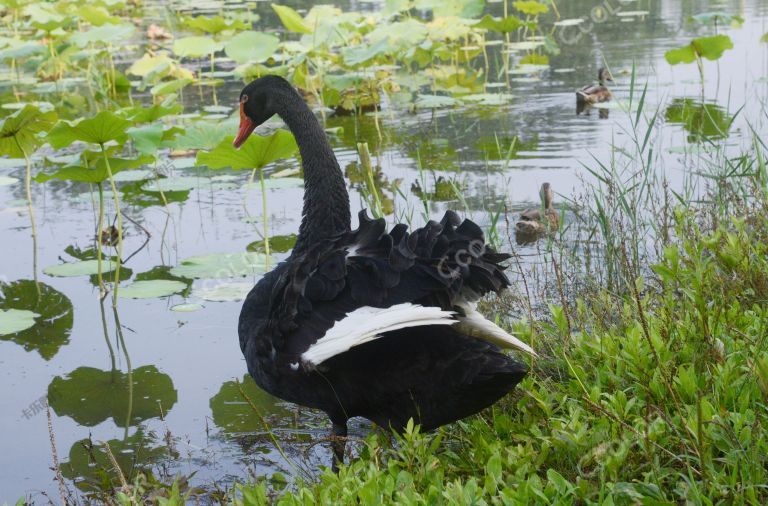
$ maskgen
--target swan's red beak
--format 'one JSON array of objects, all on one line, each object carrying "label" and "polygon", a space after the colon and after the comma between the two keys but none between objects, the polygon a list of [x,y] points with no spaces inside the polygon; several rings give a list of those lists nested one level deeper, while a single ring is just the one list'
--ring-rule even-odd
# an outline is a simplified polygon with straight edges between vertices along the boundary
[{"label": "swan's red beak", "polygon": [[233,142],[233,146],[237,149],[242,145],[251,134],[256,127],[256,125],[245,113],[244,109],[245,99],[240,101],[240,123],[238,133]]}]

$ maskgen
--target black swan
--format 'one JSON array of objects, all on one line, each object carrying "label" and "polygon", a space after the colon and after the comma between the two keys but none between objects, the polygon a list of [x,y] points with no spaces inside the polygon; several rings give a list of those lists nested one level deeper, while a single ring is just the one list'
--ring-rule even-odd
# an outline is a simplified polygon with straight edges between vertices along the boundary
[{"label": "black swan", "polygon": [[256,127],[277,113],[297,139],[304,172],[305,185],[303,216],[296,244],[289,258],[265,275],[248,294],[241,311],[238,328],[240,343],[250,373],[260,387],[281,399],[325,411],[332,422],[334,466],[343,461],[348,418],[360,415],[387,429],[402,430],[411,418],[427,431],[478,412],[501,398],[524,378],[527,368],[503,353],[500,347],[515,347],[533,354],[532,349],[474,311],[475,302],[484,294],[503,290],[510,284],[500,264],[510,256],[498,253],[485,244],[483,233],[476,224],[448,211],[439,224],[433,221],[410,233],[402,223],[387,231],[383,219],[370,220],[364,211],[359,214],[359,229],[351,230],[349,201],[343,175],[320,123],[294,88],[283,78],[266,75],[246,85],[240,96],[240,128],[233,145],[239,148]]}]

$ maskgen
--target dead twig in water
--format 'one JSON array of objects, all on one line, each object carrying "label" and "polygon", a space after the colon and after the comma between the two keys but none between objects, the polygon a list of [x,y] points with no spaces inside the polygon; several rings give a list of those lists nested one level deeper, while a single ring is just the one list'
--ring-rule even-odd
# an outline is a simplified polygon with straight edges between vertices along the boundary
[{"label": "dead twig in water", "polygon": [[59,462],[53,429],[50,406],[46,403],[47,420],[49,436],[51,446],[53,462],[61,500],[62,500],[62,506],[68,504],[67,499],[68,493]]}]

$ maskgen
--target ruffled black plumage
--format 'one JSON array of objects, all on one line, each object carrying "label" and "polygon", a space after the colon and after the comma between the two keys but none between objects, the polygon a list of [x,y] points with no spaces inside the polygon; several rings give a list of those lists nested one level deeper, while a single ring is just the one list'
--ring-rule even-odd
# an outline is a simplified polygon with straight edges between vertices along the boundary
[{"label": "ruffled black plumage", "polygon": [[[294,255],[272,289],[268,321],[265,331],[277,350],[291,349],[295,353],[304,352],[313,342],[285,342],[304,321],[311,319],[316,306],[332,302],[337,309],[337,318],[326,320],[327,328],[347,314],[362,306],[385,307],[408,302],[450,310],[457,310],[456,301],[479,297],[489,292],[497,292],[510,285],[501,264],[509,255],[497,253],[485,243],[483,231],[472,221],[460,219],[454,212],[448,211],[439,224],[433,221],[409,234],[404,224],[398,224],[387,233],[384,219],[370,219],[365,211],[360,211],[358,229],[321,241]],[[319,339],[325,332],[311,338]]]}]

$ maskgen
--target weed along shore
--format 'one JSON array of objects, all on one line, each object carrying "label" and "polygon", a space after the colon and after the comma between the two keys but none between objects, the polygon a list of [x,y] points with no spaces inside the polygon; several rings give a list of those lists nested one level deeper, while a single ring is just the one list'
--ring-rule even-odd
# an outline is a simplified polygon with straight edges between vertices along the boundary
[{"label": "weed along shore", "polygon": [[768,302],[768,5],[761,1],[393,0],[314,2],[103,0],[88,2],[24,0],[0,2],[0,400],[0,504],[229,504],[765,504],[768,500]]}]

